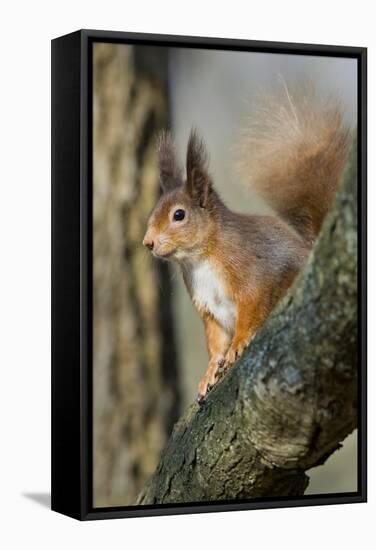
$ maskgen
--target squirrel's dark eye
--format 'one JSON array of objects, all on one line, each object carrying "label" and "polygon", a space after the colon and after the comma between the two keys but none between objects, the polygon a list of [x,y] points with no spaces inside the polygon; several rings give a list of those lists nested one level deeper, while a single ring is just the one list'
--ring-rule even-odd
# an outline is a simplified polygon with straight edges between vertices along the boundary
[{"label": "squirrel's dark eye", "polygon": [[185,211],[182,209],[178,209],[174,212],[173,217],[174,221],[180,221],[184,219],[185,215]]}]

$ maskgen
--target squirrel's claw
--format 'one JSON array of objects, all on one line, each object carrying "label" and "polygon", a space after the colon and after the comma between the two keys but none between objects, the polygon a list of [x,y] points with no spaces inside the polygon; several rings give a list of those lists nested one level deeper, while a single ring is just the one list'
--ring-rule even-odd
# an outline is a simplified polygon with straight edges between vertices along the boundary
[{"label": "squirrel's claw", "polygon": [[219,371],[222,370],[225,365],[225,357],[221,357],[218,361],[217,363]]},{"label": "squirrel's claw", "polygon": [[206,393],[204,394],[199,393],[197,397],[197,403],[201,406],[204,402],[205,401],[208,394],[213,387],[215,385],[208,384],[207,386]]},{"label": "squirrel's claw", "polygon": [[240,358],[243,353],[245,349],[249,344],[253,338],[249,338],[249,339],[242,341],[238,343],[232,344],[227,352],[225,357],[225,361],[223,367],[225,369],[230,366],[234,363]]},{"label": "squirrel's claw", "polygon": [[205,396],[198,394],[197,398],[197,402],[199,406],[203,405],[203,404],[205,400]]}]

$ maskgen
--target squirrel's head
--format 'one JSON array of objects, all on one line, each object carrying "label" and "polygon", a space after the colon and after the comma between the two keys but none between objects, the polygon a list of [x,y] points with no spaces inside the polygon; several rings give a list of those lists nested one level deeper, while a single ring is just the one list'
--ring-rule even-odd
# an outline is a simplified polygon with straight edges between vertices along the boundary
[{"label": "squirrel's head", "polygon": [[164,133],[160,136],[158,144],[158,156],[161,188],[163,192],[149,218],[146,232],[143,243],[158,258],[182,260],[193,255],[203,253],[208,244],[208,240],[213,220],[213,213],[219,199],[213,188],[207,168],[208,161],[205,146],[195,131],[191,131],[187,148],[186,169],[186,179],[183,178],[182,171],[176,159],[175,149],[169,133]]}]

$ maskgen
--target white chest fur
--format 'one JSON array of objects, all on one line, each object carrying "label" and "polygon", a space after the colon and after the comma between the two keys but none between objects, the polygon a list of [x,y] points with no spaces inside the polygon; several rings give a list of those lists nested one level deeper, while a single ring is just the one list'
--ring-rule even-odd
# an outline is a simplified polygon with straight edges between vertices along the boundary
[{"label": "white chest fur", "polygon": [[226,295],[225,287],[218,273],[213,268],[207,260],[199,262],[192,267],[190,271],[191,290],[194,301],[198,307],[202,307],[209,311],[221,326],[231,333],[234,333],[235,321],[235,303]]}]

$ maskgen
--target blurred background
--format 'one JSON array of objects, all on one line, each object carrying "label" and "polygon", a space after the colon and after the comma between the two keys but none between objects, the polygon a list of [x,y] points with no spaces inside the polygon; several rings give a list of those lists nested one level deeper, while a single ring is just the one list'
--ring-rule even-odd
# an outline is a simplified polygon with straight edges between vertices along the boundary
[{"label": "blurred background", "polygon": [[[205,140],[210,154],[210,167],[216,187],[229,207],[244,212],[260,212],[267,207],[246,189],[239,168],[239,144],[256,96],[281,85],[282,78],[288,81],[307,77],[314,81],[319,92],[338,95],[342,100],[347,123],[355,128],[357,112],[357,64],[353,59],[144,46],[104,43],[95,43],[93,50],[93,282],[94,372],[93,389],[93,491],[94,507],[132,505],[145,481],[153,472],[172,428],[183,409],[196,398],[197,384],[207,365],[207,355],[202,324],[190,301],[179,274],[173,265],[157,261],[141,247],[147,218],[160,193],[155,152],[155,136],[162,128],[172,128],[181,161],[185,158],[186,142],[192,125],[197,127]],[[357,491],[357,438],[354,432],[325,464],[309,471],[311,481],[306,494]]]}]

